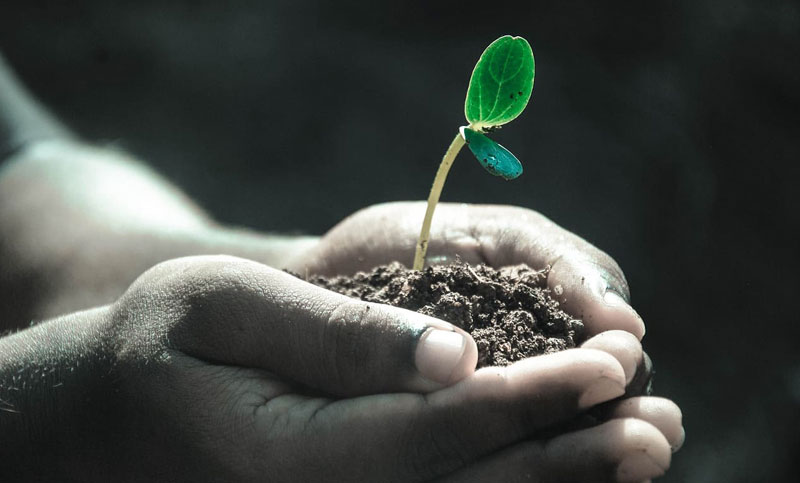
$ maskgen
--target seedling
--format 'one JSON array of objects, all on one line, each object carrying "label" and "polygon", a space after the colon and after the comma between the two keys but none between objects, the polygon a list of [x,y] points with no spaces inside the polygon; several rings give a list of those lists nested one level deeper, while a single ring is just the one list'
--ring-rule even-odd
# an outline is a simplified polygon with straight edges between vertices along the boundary
[{"label": "seedling", "polygon": [[465,116],[470,125],[461,127],[446,152],[438,169],[429,195],[425,216],[417,243],[413,269],[422,270],[429,240],[432,218],[450,167],[465,143],[481,165],[490,173],[508,180],[516,178],[522,173],[522,165],[511,152],[484,134],[498,128],[514,119],[521,114],[530,99],[535,75],[535,63],[530,45],[524,38],[505,35],[496,40],[486,48],[475,66],[470,81],[465,102]]}]

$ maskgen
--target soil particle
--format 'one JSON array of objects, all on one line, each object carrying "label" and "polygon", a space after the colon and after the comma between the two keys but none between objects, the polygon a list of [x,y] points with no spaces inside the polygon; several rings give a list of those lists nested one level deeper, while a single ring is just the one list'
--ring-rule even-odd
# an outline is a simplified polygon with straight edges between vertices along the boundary
[{"label": "soil particle", "polygon": [[503,366],[527,357],[555,352],[575,347],[583,341],[583,323],[561,310],[546,285],[547,270],[535,270],[525,265],[510,266],[496,270],[484,265],[473,266],[462,263],[429,267],[420,272],[408,269],[396,262],[391,264],[379,266],[368,272],[360,272],[351,277],[311,277],[308,281],[324,288],[366,301],[387,304],[412,310],[450,322],[469,332],[476,341],[479,352],[478,367],[491,366]]}]

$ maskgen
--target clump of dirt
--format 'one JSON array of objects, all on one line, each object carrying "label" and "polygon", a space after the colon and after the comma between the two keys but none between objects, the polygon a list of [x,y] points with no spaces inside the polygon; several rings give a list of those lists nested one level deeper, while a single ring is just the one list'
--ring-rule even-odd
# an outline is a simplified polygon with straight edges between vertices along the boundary
[{"label": "clump of dirt", "polygon": [[396,262],[391,264],[379,266],[368,272],[360,272],[351,277],[340,276],[329,278],[317,276],[309,278],[309,282],[333,291],[366,301],[387,304],[412,310],[450,322],[469,332],[477,343],[479,354],[478,367],[491,366],[504,366],[528,357],[555,352],[575,347],[584,341],[584,324],[561,310],[546,285],[547,270],[535,270],[524,264],[496,269],[483,265],[472,266],[464,263],[428,267],[421,271],[411,270]]}]

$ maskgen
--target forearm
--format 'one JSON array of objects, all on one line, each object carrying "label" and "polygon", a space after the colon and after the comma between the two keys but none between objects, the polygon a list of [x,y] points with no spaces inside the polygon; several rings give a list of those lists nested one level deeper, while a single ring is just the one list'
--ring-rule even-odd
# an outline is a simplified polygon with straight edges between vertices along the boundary
[{"label": "forearm", "polygon": [[0,329],[25,326],[33,319],[45,318],[114,301],[136,277],[148,268],[164,260],[189,255],[223,253],[249,258],[281,268],[297,253],[315,242],[313,238],[272,236],[219,226],[175,187],[141,164],[123,153],[69,141],[49,141],[35,144],[16,154],[0,172],[0,321]]},{"label": "forearm", "polygon": [[29,143],[45,139],[63,139],[72,137],[69,131],[49,114],[27,91],[12,72],[0,52],[0,163],[12,153],[22,148]]},{"label": "forearm", "polygon": [[187,255],[225,253],[249,258],[278,267],[284,267],[297,252],[314,243],[310,238],[271,236],[219,226],[175,187],[132,158],[114,150],[94,147],[81,143],[27,92],[0,55],[0,331],[27,326],[34,319],[40,319],[112,302],[144,270],[163,260]]},{"label": "forearm", "polygon": [[100,308],[59,318],[0,339],[0,462],[0,481],[50,481],[68,479],[78,471],[78,465],[98,468],[104,445],[109,445],[115,419],[109,414],[119,406],[114,400],[114,349],[106,339],[107,309]]}]

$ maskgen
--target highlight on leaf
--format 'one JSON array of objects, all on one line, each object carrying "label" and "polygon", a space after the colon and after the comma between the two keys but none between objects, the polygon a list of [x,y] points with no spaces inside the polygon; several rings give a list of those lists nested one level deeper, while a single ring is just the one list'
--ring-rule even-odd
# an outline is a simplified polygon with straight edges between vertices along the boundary
[{"label": "highlight on leaf", "polygon": [[506,35],[496,40],[488,46],[481,56],[472,73],[465,103],[465,115],[472,129],[484,131],[490,128],[506,124],[520,115],[525,108],[531,96],[535,73],[535,63],[532,49],[525,38]]}]

